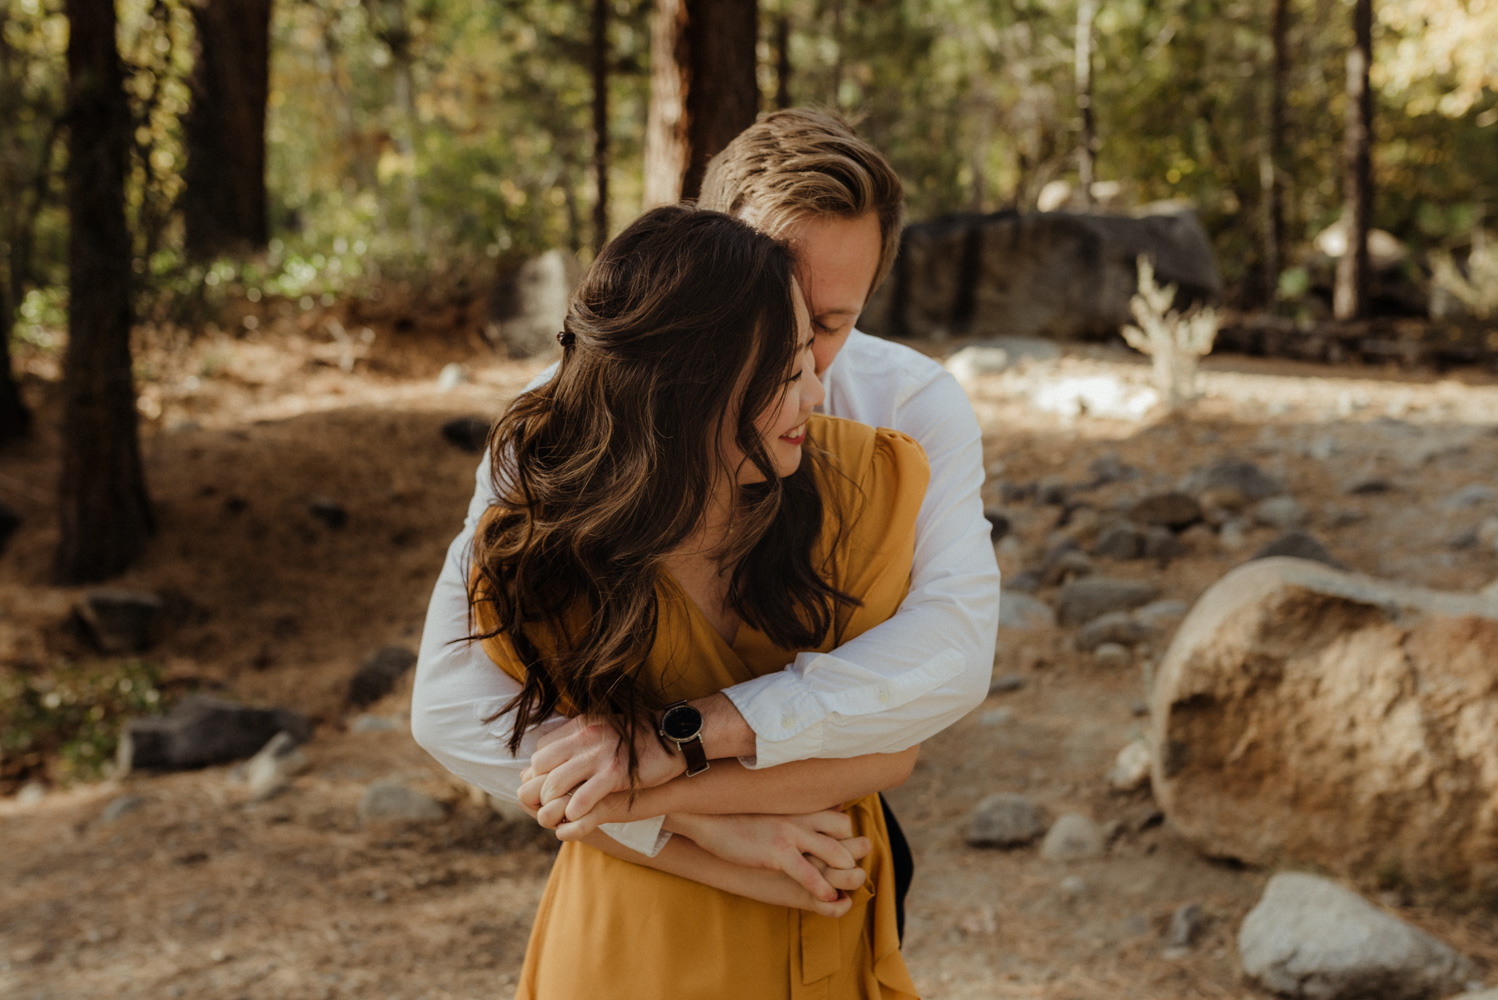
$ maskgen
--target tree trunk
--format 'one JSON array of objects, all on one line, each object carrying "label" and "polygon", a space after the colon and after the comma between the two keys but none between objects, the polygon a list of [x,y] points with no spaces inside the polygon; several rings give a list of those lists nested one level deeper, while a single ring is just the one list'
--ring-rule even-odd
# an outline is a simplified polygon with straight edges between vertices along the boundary
[{"label": "tree trunk", "polygon": [[125,219],[124,190],[131,122],[116,43],[115,0],[68,0],[69,150],[66,179],[69,220],[69,338],[64,360],[60,541],[55,571],[58,582],[65,585],[103,580],[119,574],[139,555],[154,527],[141,464],[130,351],[131,311],[131,242]]},{"label": "tree trunk", "polygon": [[1334,295],[1334,314],[1338,320],[1362,319],[1368,315],[1369,297],[1369,263],[1367,243],[1372,201],[1371,159],[1372,99],[1369,78],[1372,55],[1372,0],[1356,0],[1353,13],[1354,45],[1347,58],[1347,96],[1345,149],[1344,216],[1347,244],[1337,268]]},{"label": "tree trunk", "polygon": [[608,12],[609,0],[593,0],[591,26],[591,46],[593,94],[593,118],[594,136],[593,165],[595,177],[595,195],[593,217],[593,246],[595,253],[602,250],[609,236],[608,205],[609,129],[608,80]]},{"label": "tree trunk", "polygon": [[185,250],[195,258],[206,259],[225,253],[251,253],[266,246],[268,239],[265,128],[269,73],[269,27],[272,0],[206,0],[190,5],[197,34],[197,56],[191,79],[191,105],[184,122],[184,142],[187,154],[181,200],[185,225]]},{"label": "tree trunk", "polygon": [[791,107],[790,80],[793,69],[790,54],[790,24],[789,15],[782,10],[776,18],[775,30],[776,84],[775,105],[777,109],[782,110]]},{"label": "tree trunk", "polygon": [[1077,105],[1081,120],[1081,133],[1078,155],[1079,185],[1084,205],[1091,207],[1093,203],[1092,187],[1094,182],[1096,141],[1094,115],[1092,103],[1093,93],[1092,51],[1093,47],[1093,23],[1096,12],[1096,0],[1081,0],[1078,7],[1075,41],[1074,63]]},{"label": "tree trunk", "polygon": [[10,341],[18,304],[12,303],[4,291],[0,289],[0,449],[24,437],[29,433],[31,422],[30,414],[21,398],[18,385],[13,374],[10,352]]},{"label": "tree trunk", "polygon": [[697,197],[707,161],[756,119],[759,97],[756,76],[757,0],[657,0],[652,27],[652,91],[647,131],[645,200],[648,207]]},{"label": "tree trunk", "polygon": [[1287,41],[1289,14],[1289,0],[1274,0],[1271,27],[1273,58],[1267,116],[1267,133],[1260,164],[1260,175],[1262,195],[1262,224],[1264,267],[1263,303],[1272,310],[1277,303],[1279,279],[1282,265],[1283,219],[1282,180],[1285,168],[1285,135],[1284,112],[1288,63]]}]

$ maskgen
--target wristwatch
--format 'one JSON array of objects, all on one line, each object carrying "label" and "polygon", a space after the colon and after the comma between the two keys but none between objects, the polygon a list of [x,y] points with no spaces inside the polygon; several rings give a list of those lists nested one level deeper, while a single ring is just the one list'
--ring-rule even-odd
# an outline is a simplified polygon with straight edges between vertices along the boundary
[{"label": "wristwatch", "polygon": [[658,729],[660,736],[673,742],[683,752],[687,765],[685,775],[693,776],[707,770],[710,764],[706,756],[701,736],[703,721],[701,712],[683,700],[667,706],[662,715]]}]

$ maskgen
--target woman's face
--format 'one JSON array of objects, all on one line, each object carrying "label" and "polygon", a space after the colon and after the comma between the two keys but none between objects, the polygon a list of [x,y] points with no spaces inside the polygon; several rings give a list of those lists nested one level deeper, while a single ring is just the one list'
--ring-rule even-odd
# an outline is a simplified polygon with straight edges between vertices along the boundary
[{"label": "woman's face", "polygon": [[[822,384],[816,375],[811,320],[799,283],[793,283],[793,296],[795,305],[797,349],[794,366],[779,397],[756,418],[754,424],[779,476],[783,478],[795,472],[801,462],[807,419],[824,397]],[[763,480],[756,466],[747,461],[732,439],[732,431],[725,420],[726,439],[723,443],[723,452],[731,467],[738,470],[739,485]]]}]

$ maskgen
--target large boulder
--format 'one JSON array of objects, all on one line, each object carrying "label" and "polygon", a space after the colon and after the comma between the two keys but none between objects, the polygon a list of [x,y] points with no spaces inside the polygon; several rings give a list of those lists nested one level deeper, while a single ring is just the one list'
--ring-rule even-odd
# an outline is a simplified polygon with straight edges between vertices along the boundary
[{"label": "large boulder", "polygon": [[283,708],[254,708],[207,696],[193,695],[181,701],[167,715],[130,719],[119,744],[118,763],[124,774],[134,769],[182,770],[204,767],[248,758],[262,749],[276,735],[284,731],[298,744],[310,738],[314,724],[302,714]]},{"label": "large boulder", "polygon": [[1486,597],[1404,587],[1297,559],[1271,557],[1236,568],[1207,591],[1182,623],[1157,673],[1152,700],[1153,787],[1159,803],[1179,831],[1206,854],[1262,864],[1296,861],[1338,872],[1383,872],[1417,884],[1440,881],[1452,886],[1498,886],[1498,676],[1498,603]]},{"label": "large boulder", "polygon": [[1159,283],[1179,286],[1179,303],[1214,299],[1222,287],[1211,244],[1193,212],[1177,205],[1142,210],[1139,216],[1009,212],[951,215],[906,227],[893,273],[867,304],[859,322],[862,329],[883,335],[940,339],[950,336],[980,335],[1035,336],[1064,340],[1108,335],[1132,319],[1128,304],[1137,287],[1137,257],[1150,256]]},{"label": "large boulder", "polygon": [[503,343],[513,358],[546,357],[559,352],[557,334],[561,331],[572,292],[581,278],[582,268],[574,255],[555,249],[525,261],[518,266],[501,274],[490,290],[487,308],[491,337]]}]

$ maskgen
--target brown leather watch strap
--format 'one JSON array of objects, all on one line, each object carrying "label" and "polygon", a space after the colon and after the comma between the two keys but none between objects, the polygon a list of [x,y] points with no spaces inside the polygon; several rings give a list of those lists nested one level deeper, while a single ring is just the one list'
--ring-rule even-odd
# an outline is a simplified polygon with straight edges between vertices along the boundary
[{"label": "brown leather watch strap", "polygon": [[682,751],[687,762],[686,775],[693,776],[707,770],[710,764],[706,755],[700,732],[697,736],[677,744]]}]

